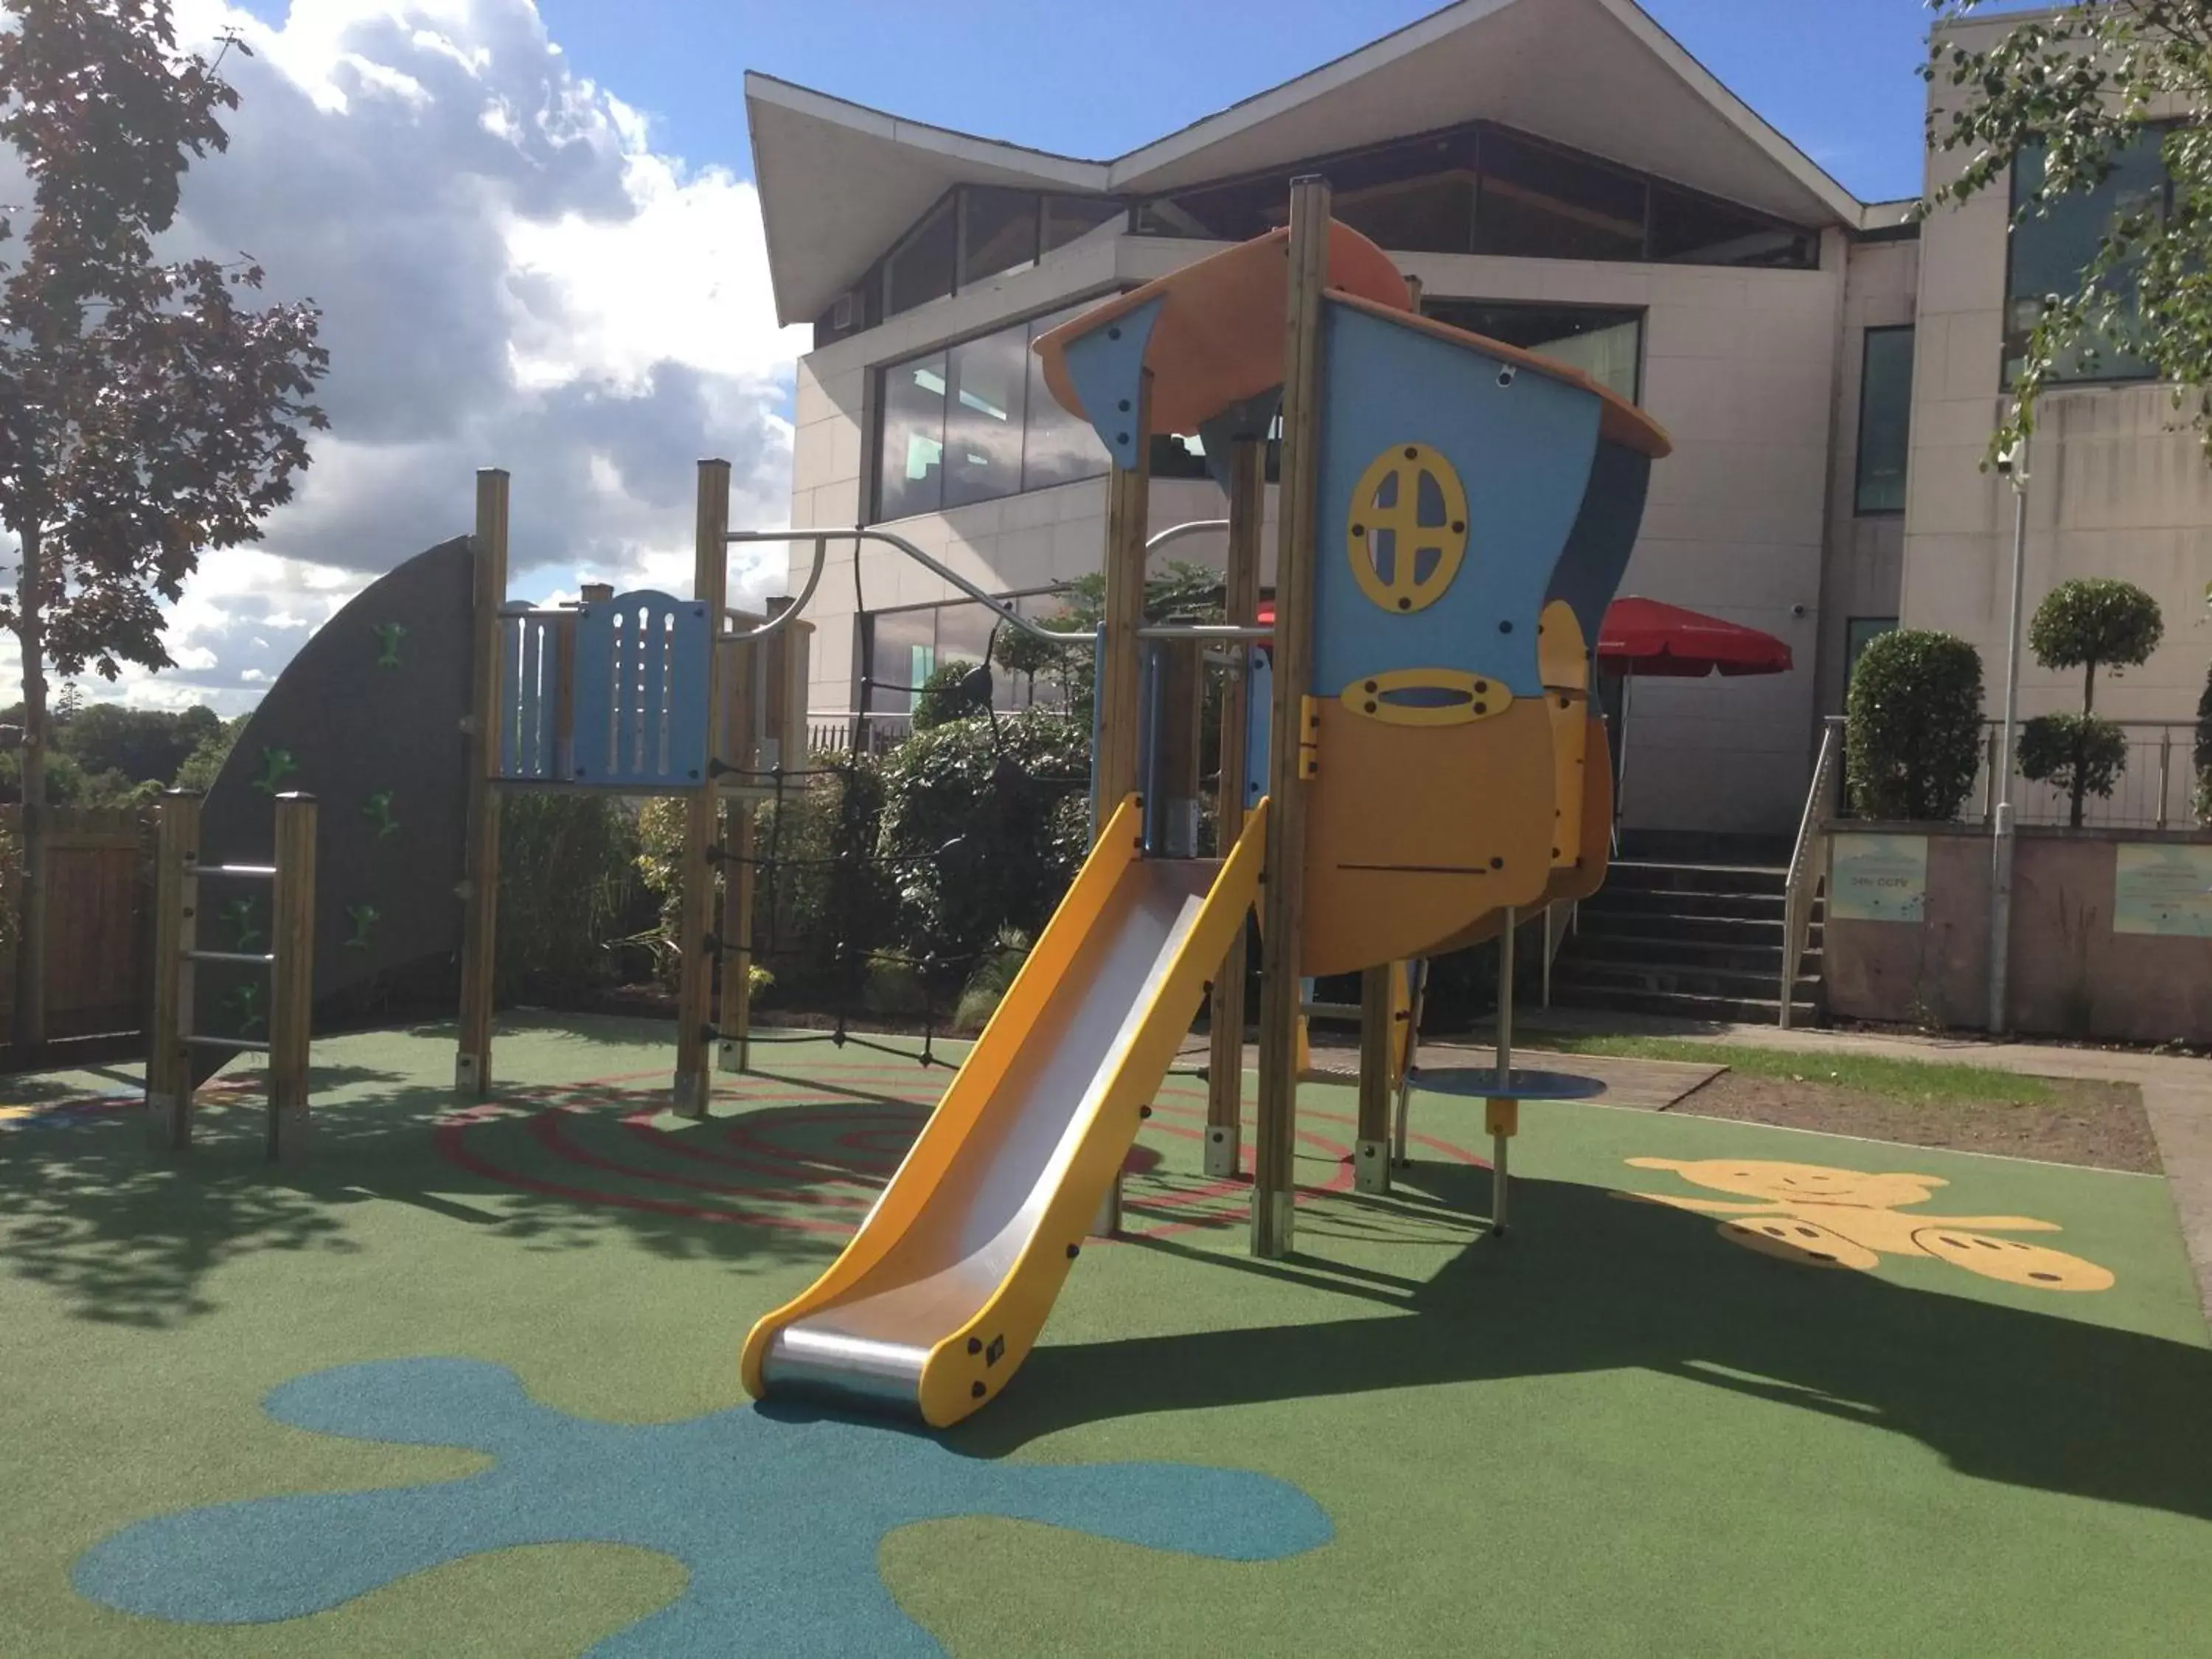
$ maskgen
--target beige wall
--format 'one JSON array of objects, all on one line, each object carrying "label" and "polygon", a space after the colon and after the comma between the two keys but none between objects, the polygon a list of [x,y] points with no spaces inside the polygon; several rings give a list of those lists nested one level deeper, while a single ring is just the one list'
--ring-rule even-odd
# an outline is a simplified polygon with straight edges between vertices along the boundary
[{"label": "beige wall", "polygon": [[[2191,720],[2212,648],[2212,619],[2204,599],[2212,574],[2212,467],[2164,387],[2139,386],[2069,390],[2046,398],[2029,460],[2023,617],[2058,582],[2079,576],[2119,575],[2147,589],[2163,609],[2166,641],[2145,668],[2100,679],[2099,708],[2118,719]],[[2011,488],[1983,465],[1990,434],[2008,408],[2001,381],[2008,200],[2001,187],[1935,216],[1923,228],[1911,457],[1900,613],[1909,625],[1954,631],[1981,650],[1991,714],[2002,697],[2014,509]],[[2023,645],[2022,709],[2027,715],[2079,706],[2079,674],[2054,675],[2037,667]],[[1959,158],[1930,154],[1930,187],[1955,174]],[[1961,31],[1962,38],[1991,39],[2003,26],[1995,19]],[[1938,115],[1949,88],[1937,88]]]},{"label": "beige wall", "polygon": [[[1844,301],[1843,241],[1831,236],[1821,270],[1805,273],[1407,254],[1401,264],[1434,295],[1643,307],[1647,313],[1643,402],[1674,436],[1676,453],[1656,467],[1644,531],[1623,588],[1749,623],[1790,642],[1798,668],[1771,680],[1645,681],[1635,690],[1627,817],[1634,827],[1779,833],[1795,825],[1809,769],[1836,382],[1838,319]],[[1127,237],[915,312],[800,361],[793,524],[853,525],[866,501],[865,399],[869,368],[1115,285],[1150,279],[1212,250],[1212,245]],[[1030,587],[1097,569],[1103,540],[1103,482],[1094,481],[900,521],[898,532],[988,588]],[[813,610],[819,620],[811,701],[817,708],[846,708],[852,692],[850,551],[834,558]],[[953,598],[942,581],[889,552],[868,554],[862,570],[868,608]],[[1222,496],[1210,483],[1162,481],[1154,487],[1153,527],[1223,513]],[[1177,548],[1176,557],[1219,559],[1210,538]]]}]

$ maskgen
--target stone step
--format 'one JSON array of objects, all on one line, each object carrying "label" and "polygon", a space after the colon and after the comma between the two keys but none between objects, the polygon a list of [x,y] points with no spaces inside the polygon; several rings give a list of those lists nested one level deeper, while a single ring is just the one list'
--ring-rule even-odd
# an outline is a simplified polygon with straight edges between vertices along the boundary
[{"label": "stone step", "polygon": [[1783,921],[1787,903],[1784,893],[1692,891],[1685,890],[1648,890],[1608,884],[1582,903],[1583,916],[1610,915]]},{"label": "stone step", "polygon": [[[1668,963],[1662,964],[1563,959],[1553,965],[1554,994],[1563,984],[1597,995],[1616,992],[1650,993],[1752,1000],[1779,1000],[1780,969],[1765,972]],[[1818,988],[1818,978],[1801,975],[1798,983],[1800,996],[1814,997]]]},{"label": "stone step", "polygon": [[[1590,993],[1554,985],[1555,1006],[1718,1024],[1779,1024],[1779,999],[1723,998],[1624,990]],[[1796,1023],[1807,1025],[1817,1024],[1820,1017],[1816,1005],[1803,1000],[1802,988],[1799,999],[1792,1003]]]},{"label": "stone step", "polygon": [[[1726,969],[1779,975],[1784,950],[1778,927],[1763,941],[1695,939],[1672,934],[1585,934],[1567,942],[1557,963],[1617,963]],[[1816,945],[1806,953],[1807,965],[1817,975],[1820,954]]]},{"label": "stone step", "polygon": [[1612,862],[1607,872],[1607,884],[1645,891],[1680,891],[1781,894],[1787,890],[1787,868],[1748,865],[1681,863],[1632,860]]},{"label": "stone step", "polygon": [[[1650,915],[1585,911],[1565,937],[1561,951],[1604,955],[1614,942],[1675,942],[1724,945],[1779,951],[1784,942],[1784,920]],[[1808,945],[1817,951],[1823,940],[1823,926],[1816,921],[1808,930]]]}]

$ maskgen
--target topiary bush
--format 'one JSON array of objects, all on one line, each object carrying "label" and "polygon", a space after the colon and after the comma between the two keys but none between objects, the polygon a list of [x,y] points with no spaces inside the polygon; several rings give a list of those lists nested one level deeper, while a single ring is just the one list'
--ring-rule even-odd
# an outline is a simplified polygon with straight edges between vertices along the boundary
[{"label": "topiary bush", "polygon": [[2125,767],[2128,750],[2124,732],[2113,722],[2092,714],[2064,714],[2039,716],[2026,722],[2021,729],[2016,757],[2020,774],[2031,781],[2046,783],[2069,795],[2072,804],[2072,823],[2081,824],[2085,796],[2109,799]]},{"label": "topiary bush", "polygon": [[2207,684],[2198,703],[2194,754],[2196,787],[2194,805],[2198,823],[2212,828],[2212,669],[2208,669]]},{"label": "topiary bush", "polygon": [[1968,795],[1981,763],[1983,744],[1983,681],[1979,653],[1966,641],[1940,631],[1899,629],[1882,635],[1866,645],[1852,678],[1847,706],[1846,755],[1850,798],[1856,815],[1875,820],[1941,821],[1954,819]]},{"label": "topiary bush", "polygon": [[2077,828],[2083,823],[2085,796],[2109,797],[2127,762],[2124,732],[2093,714],[2096,673],[2100,666],[2117,671],[2145,663],[2162,639],[2162,618],[2157,603],[2142,588],[2117,578],[2070,580],[2054,587],[2039,605],[2029,625],[2028,643],[2040,666],[2057,672],[2080,666],[2085,672],[2080,715],[2046,717],[2028,726],[2045,729],[2032,745],[2030,730],[2023,731],[2018,766],[2022,776],[2061,788],[2069,795],[2069,823]]},{"label": "topiary bush", "polygon": [[918,732],[956,720],[985,716],[990,710],[993,700],[993,683],[988,665],[963,661],[949,661],[939,666],[927,678],[919,690],[911,719],[912,728]]}]

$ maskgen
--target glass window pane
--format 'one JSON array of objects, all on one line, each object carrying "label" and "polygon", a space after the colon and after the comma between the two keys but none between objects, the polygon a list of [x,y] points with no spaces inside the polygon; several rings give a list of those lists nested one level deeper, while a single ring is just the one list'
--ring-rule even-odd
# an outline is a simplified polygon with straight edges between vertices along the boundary
[{"label": "glass window pane", "polygon": [[1723,265],[1808,268],[1817,263],[1817,239],[1811,232],[1772,222],[1742,210],[1656,184],[1652,188],[1650,258],[1654,261]]},{"label": "glass window pane", "polygon": [[1639,397],[1643,317],[1641,312],[1621,309],[1425,297],[1423,313],[1472,333],[1530,350],[1582,370],[1597,382],[1632,402]]},{"label": "glass window pane", "polygon": [[[1045,386],[1041,359],[1031,350],[1027,353],[1027,402],[1021,484],[1024,491],[1104,474],[1109,468],[1106,450],[1086,421],[1061,409]],[[1090,308],[1087,303],[1032,320],[1028,328],[1030,342]]]},{"label": "glass window pane", "polygon": [[[2015,224],[2011,233],[2006,319],[2006,382],[2008,386],[2047,296],[2073,294],[2116,219],[2161,207],[2166,187],[2161,130],[2145,131],[2115,156],[2113,171],[2094,187],[2051,198],[2039,214]],[[2153,378],[2152,366],[2130,353],[2125,338],[2081,343],[2056,365],[2059,380],[2131,380]],[[2011,196],[2015,216],[2045,185],[2044,154],[2039,145],[2021,152],[2012,169]],[[2112,282],[2125,285],[2125,273],[2116,273]]]},{"label": "glass window pane", "polygon": [[1021,488],[1024,407],[1030,377],[1027,325],[1018,325],[951,349],[945,419],[944,505],[949,507],[1017,493]]},{"label": "glass window pane", "polygon": [[1851,617],[1847,620],[1846,686],[1856,672],[1856,665],[1866,647],[1875,639],[1896,629],[1899,618],[1893,617]]},{"label": "glass window pane", "polygon": [[1049,252],[1075,241],[1104,224],[1122,220],[1127,211],[1121,201],[1111,199],[1048,195],[1044,203],[1043,251]]},{"label": "glass window pane", "polygon": [[1476,251],[1501,255],[1606,260],[1641,258],[1644,243],[1645,185],[1640,179],[1496,134],[1485,134],[1480,152],[1482,178],[1475,230]]},{"label": "glass window pane", "polygon": [[928,608],[874,614],[869,617],[869,648],[866,664],[868,712],[909,714],[915,700],[914,689],[923,684],[935,663],[936,613]]},{"label": "glass window pane", "polygon": [[1155,434],[1151,440],[1147,469],[1149,476],[1155,478],[1204,479],[1208,477],[1201,440],[1194,434]]},{"label": "glass window pane", "polygon": [[1034,264],[1037,257],[1039,198],[1035,192],[972,186],[964,191],[966,210],[959,279],[963,286]]},{"label": "glass window pane", "polygon": [[1915,331],[1905,326],[1866,330],[1863,359],[1862,397],[1857,442],[1855,509],[1858,514],[1899,513],[1905,509]]},{"label": "glass window pane", "polygon": [[985,607],[971,600],[957,600],[937,610],[937,659],[940,664],[950,662],[980,663],[985,661],[997,618]]},{"label": "glass window pane", "polygon": [[957,222],[953,201],[949,197],[918,228],[889,261],[887,314],[896,314],[953,293],[957,249]]},{"label": "glass window pane", "polygon": [[877,518],[895,519],[937,509],[942,503],[943,490],[947,359],[940,353],[887,368],[883,373]]}]

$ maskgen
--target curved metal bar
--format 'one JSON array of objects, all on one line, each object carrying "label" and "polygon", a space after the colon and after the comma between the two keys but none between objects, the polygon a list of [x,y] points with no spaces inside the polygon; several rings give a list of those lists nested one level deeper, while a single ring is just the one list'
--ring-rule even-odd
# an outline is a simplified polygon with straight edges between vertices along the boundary
[{"label": "curved metal bar", "polygon": [[1209,641],[1265,642],[1275,637],[1271,625],[1250,625],[1220,623],[1160,623],[1140,626],[1136,631],[1138,639],[1190,639]]},{"label": "curved metal bar", "polygon": [[1193,520],[1170,526],[1150,537],[1146,543],[1146,550],[1148,554],[1176,540],[1201,533],[1226,532],[1231,526],[1227,519]]},{"label": "curved metal bar", "polygon": [[[816,545],[813,565],[799,596],[785,610],[757,627],[738,634],[723,635],[717,629],[717,638],[741,639],[748,642],[757,642],[775,635],[797,617],[817,591],[825,568],[829,533],[817,533],[812,538]],[[775,534],[742,532],[728,533],[725,542],[801,539],[800,536],[787,532]]]}]

